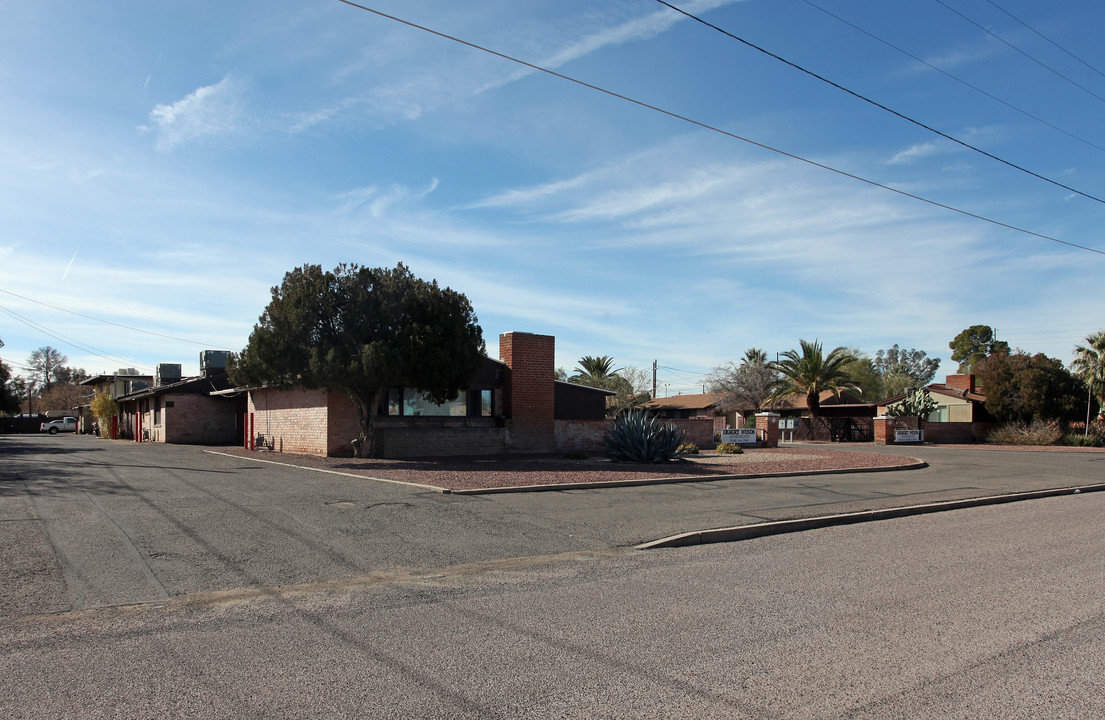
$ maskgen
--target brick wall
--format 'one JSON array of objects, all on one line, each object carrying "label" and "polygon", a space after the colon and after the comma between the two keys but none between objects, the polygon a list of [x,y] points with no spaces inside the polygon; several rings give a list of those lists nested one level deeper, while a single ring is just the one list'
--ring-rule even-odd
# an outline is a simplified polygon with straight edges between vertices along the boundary
[{"label": "brick wall", "polygon": [[[192,444],[226,444],[233,443],[235,438],[235,400],[231,399],[189,394],[170,394],[162,397],[161,426],[157,428],[158,440],[171,443]],[[166,407],[171,402],[174,406]]]},{"label": "brick wall", "polygon": [[511,332],[500,335],[500,358],[508,367],[506,390],[504,394],[504,411],[510,419],[508,449],[531,452],[547,452],[555,449],[555,424],[554,367],[555,339],[551,336],[517,332]]},{"label": "brick wall", "polygon": [[257,447],[265,446],[276,452],[291,452],[321,455],[327,454],[328,430],[328,402],[324,391],[299,389],[288,390],[258,389],[249,392],[248,412],[253,414],[254,422],[253,431],[258,440]]},{"label": "brick wall", "polygon": [[497,427],[494,420],[489,418],[440,418],[400,419],[380,418],[377,427],[377,446],[380,456],[389,458],[479,455],[502,454],[506,449],[507,430]]},{"label": "brick wall", "polygon": [[924,431],[924,438],[926,442],[956,444],[984,442],[995,424],[988,422],[950,422],[934,423],[924,422],[920,425]]},{"label": "brick wall", "polygon": [[333,456],[354,456],[352,440],[359,437],[361,427],[359,413],[354,403],[345,395],[341,393],[330,393],[327,400],[326,442],[327,454]]},{"label": "brick wall", "polygon": [[557,451],[576,450],[596,450],[605,448],[605,435],[612,426],[612,420],[602,419],[590,419],[588,420],[556,420],[554,425],[555,429],[555,445]]}]

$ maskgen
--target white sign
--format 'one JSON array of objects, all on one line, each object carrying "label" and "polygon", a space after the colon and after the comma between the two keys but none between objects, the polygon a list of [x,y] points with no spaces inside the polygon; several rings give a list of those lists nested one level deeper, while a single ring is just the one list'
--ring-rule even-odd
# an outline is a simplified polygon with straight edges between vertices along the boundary
[{"label": "white sign", "polygon": [[725,429],[721,430],[721,441],[726,443],[741,444],[752,444],[758,442],[756,430],[752,428],[741,428],[737,429]]},{"label": "white sign", "polygon": [[897,429],[895,432],[895,442],[901,443],[904,442],[923,442],[923,430],[905,430]]}]

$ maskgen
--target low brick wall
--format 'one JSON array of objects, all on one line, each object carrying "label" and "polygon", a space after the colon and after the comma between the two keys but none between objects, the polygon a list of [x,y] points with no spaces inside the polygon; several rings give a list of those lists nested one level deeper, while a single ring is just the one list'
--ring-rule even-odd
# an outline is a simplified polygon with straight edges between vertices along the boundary
[{"label": "low brick wall", "polygon": [[379,417],[375,435],[379,457],[392,458],[467,455],[492,455],[506,452],[508,428],[496,427],[494,420],[478,418],[429,418],[418,421],[395,421]]},{"label": "low brick wall", "polygon": [[248,410],[253,416],[253,433],[258,447],[264,446],[272,451],[327,455],[327,427],[328,411],[326,393],[316,390],[293,389],[284,391],[264,388],[250,391]]},{"label": "low brick wall", "polygon": [[994,427],[994,423],[984,422],[922,422],[921,426],[924,432],[924,441],[933,443],[962,444],[984,442],[986,438]]},{"label": "low brick wall", "polygon": [[555,420],[555,435],[556,447],[557,451],[580,450],[599,450],[605,448],[605,435],[612,426],[612,419],[589,419],[587,420]]}]

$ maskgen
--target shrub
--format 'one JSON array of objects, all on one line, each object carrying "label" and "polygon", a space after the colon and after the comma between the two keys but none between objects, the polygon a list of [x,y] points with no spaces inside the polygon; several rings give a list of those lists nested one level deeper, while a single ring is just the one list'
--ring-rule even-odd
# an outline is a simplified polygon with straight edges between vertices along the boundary
[{"label": "shrub", "polygon": [[1093,433],[1087,434],[1080,432],[1071,432],[1063,436],[1061,444],[1065,446],[1082,447],[1105,447],[1105,439],[1100,436]]},{"label": "shrub", "polygon": [[719,443],[716,448],[716,452],[719,454],[743,454],[743,449],[741,445],[734,443]]},{"label": "shrub", "polygon": [[685,431],[670,423],[659,423],[655,417],[649,419],[643,411],[627,411],[616,417],[613,426],[606,436],[607,456],[615,462],[631,462],[646,463],[668,461],[678,457],[685,438]]},{"label": "shrub", "polygon": [[989,443],[1020,445],[1057,445],[1063,440],[1064,434],[1063,428],[1056,422],[1047,422],[1038,420],[1031,423],[1017,422],[1004,424],[994,429],[987,438]]},{"label": "shrub", "polygon": [[697,455],[700,451],[698,446],[693,442],[683,442],[676,451],[680,455]]}]

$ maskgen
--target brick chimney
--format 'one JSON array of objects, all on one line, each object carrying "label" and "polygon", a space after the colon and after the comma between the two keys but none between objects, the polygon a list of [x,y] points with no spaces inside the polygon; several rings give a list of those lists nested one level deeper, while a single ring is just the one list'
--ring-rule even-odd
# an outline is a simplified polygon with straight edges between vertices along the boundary
[{"label": "brick chimney", "polygon": [[508,366],[504,399],[505,414],[511,419],[509,447],[514,450],[540,452],[555,451],[554,388],[555,366],[555,337],[519,332],[509,332],[499,336],[500,360]]},{"label": "brick chimney", "polygon": [[946,386],[951,389],[955,389],[972,393],[976,393],[975,382],[975,376],[972,374],[956,374],[946,376]]}]

